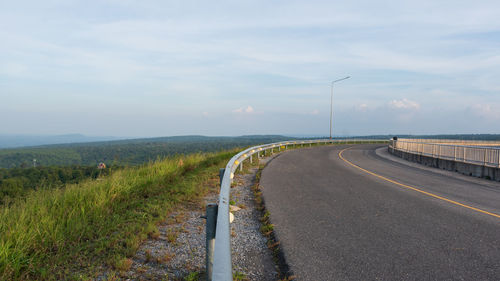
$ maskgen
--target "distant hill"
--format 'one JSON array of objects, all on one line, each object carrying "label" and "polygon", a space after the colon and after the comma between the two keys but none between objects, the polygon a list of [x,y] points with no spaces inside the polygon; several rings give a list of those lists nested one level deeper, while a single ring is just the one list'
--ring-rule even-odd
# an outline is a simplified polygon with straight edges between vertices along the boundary
[{"label": "distant hill", "polygon": [[178,154],[187,154],[199,152],[215,152],[240,147],[247,147],[253,145],[288,140],[293,138],[276,135],[256,135],[233,137],[209,137],[197,135],[193,136],[182,136],[136,139],[83,143],[73,143],[27,147],[8,149],[0,149],[0,168],[31,167],[36,159],[36,166],[63,166],[74,165],[93,166],[103,162],[108,165],[120,166],[133,165],[138,165],[161,158]]},{"label": "distant hill", "polygon": [[[0,149],[0,168],[28,167],[33,166],[35,158],[37,166],[66,166],[71,165],[94,166],[101,162],[108,165],[119,166],[140,165],[161,158],[178,154],[187,154],[199,152],[216,152],[234,148],[287,140],[300,139],[287,136],[275,135],[252,135],[233,137],[211,137],[196,135],[180,136],[134,139],[89,142],[81,143],[65,143],[37,146],[4,149]],[[395,136],[402,138],[429,138],[475,140],[500,140],[500,135],[484,134],[465,134],[463,135],[381,135],[350,137],[348,138],[369,139],[389,139]],[[81,135],[65,135],[51,138],[60,142],[69,142],[73,140],[82,141],[92,139]]]},{"label": "distant hill", "polygon": [[47,136],[25,135],[0,135],[0,148],[11,148],[31,146],[36,146],[52,144],[77,143],[103,141],[116,140],[120,138],[114,137],[91,137],[80,134],[66,134],[64,135]]}]

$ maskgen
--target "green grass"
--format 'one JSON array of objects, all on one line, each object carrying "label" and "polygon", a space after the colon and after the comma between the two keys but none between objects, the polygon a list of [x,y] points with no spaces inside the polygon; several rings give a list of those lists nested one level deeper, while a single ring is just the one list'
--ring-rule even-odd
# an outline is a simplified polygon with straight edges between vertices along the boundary
[{"label": "green grass", "polygon": [[248,280],[247,276],[243,273],[238,271],[234,271],[236,272],[233,272],[233,280],[238,281],[244,281]]},{"label": "green grass", "polygon": [[211,182],[215,190],[218,172],[237,151],[229,151],[216,154],[198,154],[182,157],[176,157],[151,163],[137,168],[129,168],[119,171],[108,177],[69,186],[59,189],[31,191],[25,199],[16,201],[8,206],[0,207],[0,280],[68,280],[91,279],[101,270],[101,266],[108,266],[116,270],[126,270],[129,265],[129,257],[133,256],[142,241],[152,232],[156,230],[156,224],[163,219],[180,204],[197,202],[210,190],[206,183]]},{"label": "green grass", "polygon": [[185,278],[184,277],[185,281],[198,281],[200,277],[200,274],[197,272],[193,272],[189,273]]}]

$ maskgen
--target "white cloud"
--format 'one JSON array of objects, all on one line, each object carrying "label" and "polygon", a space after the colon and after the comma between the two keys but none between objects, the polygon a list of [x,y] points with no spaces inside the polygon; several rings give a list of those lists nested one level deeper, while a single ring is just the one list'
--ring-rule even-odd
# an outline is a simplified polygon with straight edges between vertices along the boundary
[{"label": "white cloud", "polygon": [[368,109],[368,105],[365,103],[363,103],[358,105],[355,108],[356,111],[362,112],[366,112]]},{"label": "white cloud", "polygon": [[254,113],[254,111],[253,107],[249,105],[245,108],[246,107],[241,107],[237,109],[232,110],[233,113],[246,113],[251,114],[249,113]]},{"label": "white cloud", "polygon": [[393,100],[388,103],[389,107],[395,109],[414,110],[419,110],[420,108],[420,104],[414,101],[409,100],[405,98],[401,100]]}]

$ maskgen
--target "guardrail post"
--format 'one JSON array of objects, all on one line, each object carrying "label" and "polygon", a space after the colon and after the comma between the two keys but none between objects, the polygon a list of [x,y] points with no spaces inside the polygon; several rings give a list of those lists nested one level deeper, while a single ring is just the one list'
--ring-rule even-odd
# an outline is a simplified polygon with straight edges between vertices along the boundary
[{"label": "guardrail post", "polygon": [[219,173],[220,185],[222,186],[223,177],[225,172],[225,168],[220,168]]},{"label": "guardrail post", "polygon": [[[216,231],[217,220],[218,208],[218,204],[210,203],[212,204],[207,204],[206,209],[206,215],[201,217],[206,219],[206,269],[207,281],[212,281],[212,277],[214,256],[214,252]],[[225,171],[225,168],[220,168],[219,172],[220,184],[222,188],[222,183]]]},{"label": "guardrail post", "polygon": [[207,281],[212,281],[213,264],[216,229],[217,219],[218,205],[213,203],[206,206],[206,217],[205,215],[206,221],[206,267]]}]

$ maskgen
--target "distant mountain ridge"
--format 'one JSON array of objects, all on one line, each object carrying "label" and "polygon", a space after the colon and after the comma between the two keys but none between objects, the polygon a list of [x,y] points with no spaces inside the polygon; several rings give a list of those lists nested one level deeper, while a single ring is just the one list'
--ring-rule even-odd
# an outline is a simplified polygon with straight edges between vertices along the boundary
[{"label": "distant mountain ridge", "polygon": [[107,136],[87,136],[80,134],[49,135],[44,136],[40,135],[4,135],[0,134],[0,149],[5,148],[14,148],[30,146],[37,146],[55,144],[78,143],[93,142],[104,141],[108,141],[122,139],[117,137]]}]

